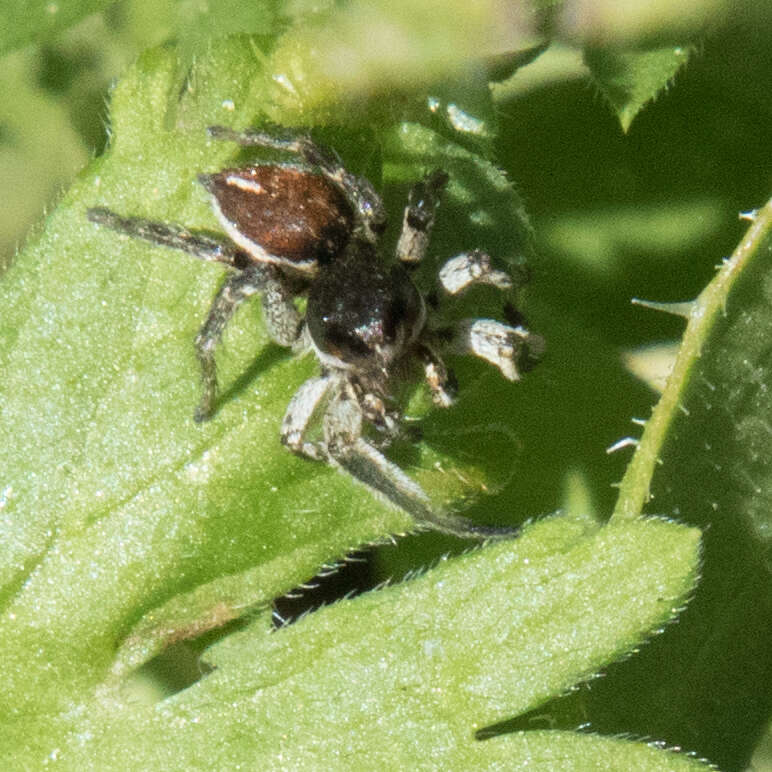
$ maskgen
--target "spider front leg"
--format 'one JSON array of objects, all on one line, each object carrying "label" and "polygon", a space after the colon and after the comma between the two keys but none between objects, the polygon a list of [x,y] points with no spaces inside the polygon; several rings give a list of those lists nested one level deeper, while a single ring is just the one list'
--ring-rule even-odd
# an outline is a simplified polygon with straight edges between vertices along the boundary
[{"label": "spider front leg", "polygon": [[509,275],[493,268],[490,256],[482,250],[478,249],[462,253],[448,260],[439,272],[439,280],[444,290],[451,295],[458,295],[471,286],[478,284],[487,284],[502,290],[510,289],[513,285],[512,281]]},{"label": "spider front leg", "polygon": [[541,336],[531,333],[522,326],[512,327],[496,320],[488,319],[467,319],[457,324],[450,346],[456,353],[473,355],[485,360],[499,369],[506,379],[513,381],[519,380],[521,371],[530,368],[531,364],[540,357],[544,349],[544,340]]},{"label": "spider front leg", "polygon": [[281,427],[281,442],[293,452],[318,461],[328,461],[326,445],[322,442],[309,442],[306,438],[306,434],[314,414],[331,390],[334,384],[333,378],[327,373],[319,377],[312,378],[303,383],[290,401],[284,416]]},{"label": "spider front leg", "polygon": [[300,331],[300,317],[292,301],[292,297],[282,281],[280,273],[271,265],[253,264],[241,271],[229,274],[214,298],[206,320],[195,339],[196,352],[201,366],[203,389],[201,401],[194,414],[195,422],[207,421],[213,414],[217,389],[215,350],[227,325],[241,304],[254,294],[262,293],[264,317],[269,335],[277,344],[290,347],[298,338]]},{"label": "spider front leg", "polygon": [[441,194],[449,180],[448,174],[441,170],[435,170],[429,174],[420,182],[414,185],[409,193],[408,204],[404,212],[402,228],[396,248],[396,254],[399,261],[406,265],[415,265],[421,262],[427,250]]}]

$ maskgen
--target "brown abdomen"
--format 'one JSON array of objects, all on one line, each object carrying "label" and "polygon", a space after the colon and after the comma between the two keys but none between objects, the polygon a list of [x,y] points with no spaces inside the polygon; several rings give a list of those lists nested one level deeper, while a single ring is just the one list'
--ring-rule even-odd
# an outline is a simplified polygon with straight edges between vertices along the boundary
[{"label": "brown abdomen", "polygon": [[258,255],[245,244],[239,236],[273,256],[295,263],[327,262],[342,251],[349,239],[353,226],[353,212],[342,192],[328,179],[318,174],[289,166],[259,165],[224,170],[216,174],[201,175],[200,180],[214,198],[234,240],[259,259]]}]

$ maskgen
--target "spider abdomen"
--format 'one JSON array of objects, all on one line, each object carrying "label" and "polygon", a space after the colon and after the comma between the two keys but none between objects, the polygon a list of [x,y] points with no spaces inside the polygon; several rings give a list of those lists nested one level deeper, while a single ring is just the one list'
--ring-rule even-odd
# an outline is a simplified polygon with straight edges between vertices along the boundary
[{"label": "spider abdomen", "polygon": [[319,264],[325,264],[341,253],[349,241],[354,222],[354,212],[342,191],[327,177],[291,166],[275,165],[254,165],[224,170],[215,174],[200,175],[199,179],[212,196],[215,211],[232,240],[256,260],[276,263],[312,273]]}]

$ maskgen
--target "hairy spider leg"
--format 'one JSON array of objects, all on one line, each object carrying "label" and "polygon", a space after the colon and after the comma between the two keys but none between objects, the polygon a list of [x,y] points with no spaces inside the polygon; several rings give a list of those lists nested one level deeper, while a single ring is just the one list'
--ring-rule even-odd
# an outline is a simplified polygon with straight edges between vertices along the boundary
[{"label": "hairy spider leg", "polygon": [[217,389],[216,370],[214,351],[222,336],[223,330],[242,302],[254,294],[261,293],[264,317],[268,333],[272,340],[283,346],[292,346],[300,336],[301,318],[294,305],[291,293],[277,267],[266,263],[252,263],[244,252],[228,242],[189,230],[183,227],[161,223],[142,218],[124,217],[106,208],[88,209],[88,219],[134,238],[143,239],[155,245],[178,249],[206,261],[223,263],[233,269],[227,276],[214,298],[205,321],[195,339],[195,349],[201,368],[203,384],[203,395],[193,417],[198,422],[209,419],[213,412]]},{"label": "hairy spider leg", "polygon": [[443,290],[450,295],[459,295],[471,286],[483,284],[490,285],[502,290],[512,289],[513,283],[508,273],[493,269],[490,255],[479,249],[474,249],[460,254],[447,260],[439,272],[438,277]]},{"label": "hairy spider leg", "polygon": [[139,238],[157,245],[181,250],[199,259],[210,262],[219,262],[234,268],[244,268],[248,259],[243,252],[228,241],[191,231],[181,226],[171,225],[137,217],[124,217],[107,208],[98,207],[88,209],[87,216],[90,221],[134,238]]},{"label": "hairy spider leg", "polygon": [[426,175],[426,177],[411,188],[408,199],[408,204],[404,211],[402,227],[396,249],[396,255],[399,261],[407,266],[416,265],[422,261],[427,251],[441,195],[449,180],[448,173],[438,169]]},{"label": "hairy spider leg", "polygon": [[488,362],[498,368],[504,377],[511,381],[519,381],[522,364],[538,358],[542,353],[544,346],[542,337],[531,333],[523,327],[512,327],[493,319],[465,319],[456,325],[451,345],[452,350],[460,354],[471,354]]},{"label": "hairy spider leg", "polygon": [[242,303],[251,296],[261,293],[263,298],[264,317],[269,334],[274,341],[284,346],[291,346],[299,336],[301,321],[291,297],[278,277],[278,273],[273,266],[262,264],[251,264],[242,271],[229,274],[219,289],[211,305],[206,319],[195,339],[195,348],[201,367],[203,386],[202,398],[194,414],[194,421],[199,422],[207,420],[213,415],[217,389],[215,350],[222,337],[223,331]]},{"label": "hairy spider leg", "polygon": [[367,179],[352,174],[345,169],[339,156],[331,149],[316,143],[309,137],[300,132],[284,129],[278,129],[273,133],[256,129],[239,131],[223,126],[212,126],[208,128],[209,135],[214,139],[234,142],[240,146],[253,147],[260,147],[293,153],[300,156],[304,162],[317,169],[339,187],[354,207],[358,224],[357,233],[371,243],[375,243],[386,226],[386,212],[381,198]]},{"label": "hairy spider leg", "polygon": [[328,373],[318,377],[310,378],[302,384],[291,400],[286,410],[281,427],[281,442],[294,453],[319,461],[327,461],[328,457],[324,445],[317,442],[310,442],[306,440],[305,434],[314,414],[334,384],[334,380]]},{"label": "hairy spider leg", "polygon": [[[409,269],[419,264],[426,255],[441,195],[449,180],[447,173],[438,169],[426,175],[424,179],[413,185],[408,196],[408,203],[404,211],[401,231],[397,242],[396,255],[400,263]],[[417,353],[424,367],[425,379],[431,390],[433,402],[440,407],[448,407],[453,403],[457,389],[457,383],[453,374],[446,366],[437,352],[428,343],[423,343],[417,347]]]},{"label": "hairy spider leg", "polygon": [[[459,515],[435,511],[427,495],[418,484],[362,437],[364,410],[354,388],[344,375],[332,372],[307,380],[292,399],[283,420],[281,434],[282,442],[293,452],[338,467],[360,482],[412,516],[419,525],[463,538],[486,539],[504,539],[516,536],[520,527],[479,525]],[[323,439],[308,442],[306,434],[315,414],[323,409]]]}]

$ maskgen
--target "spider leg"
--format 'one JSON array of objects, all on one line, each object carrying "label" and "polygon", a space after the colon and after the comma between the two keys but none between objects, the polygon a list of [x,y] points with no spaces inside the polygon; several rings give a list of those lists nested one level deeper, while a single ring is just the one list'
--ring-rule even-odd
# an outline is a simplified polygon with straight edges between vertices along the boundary
[{"label": "spider leg", "polygon": [[280,272],[272,265],[251,262],[244,252],[226,240],[208,236],[176,225],[170,225],[142,218],[125,217],[105,208],[89,208],[87,215],[90,221],[135,238],[140,238],[155,245],[178,249],[205,261],[222,263],[235,270],[229,273],[214,298],[206,320],[195,340],[196,352],[201,366],[203,385],[203,396],[194,416],[197,423],[209,419],[213,411],[217,388],[214,352],[225,327],[243,301],[256,293],[262,293],[264,318],[270,338],[282,346],[292,346],[300,335],[301,320],[292,300],[292,291]]},{"label": "spider leg", "polygon": [[309,442],[305,440],[305,435],[314,413],[334,385],[333,379],[327,374],[307,380],[302,384],[289,403],[282,422],[281,431],[281,440],[283,444],[296,454],[305,456],[317,461],[327,461],[328,457],[324,442]]},{"label": "spider leg", "polygon": [[253,147],[262,147],[297,154],[304,162],[317,169],[339,187],[353,205],[360,222],[360,230],[367,240],[373,244],[386,225],[386,213],[382,200],[368,180],[350,173],[345,169],[339,156],[330,148],[316,143],[308,136],[301,132],[279,128],[272,131],[253,129],[239,131],[223,126],[210,126],[207,131],[211,137],[218,140],[230,141],[242,146]]},{"label": "spider leg", "polygon": [[431,391],[434,404],[441,407],[449,407],[453,404],[458,389],[458,385],[454,374],[445,364],[437,352],[426,343],[422,343],[417,349],[417,355],[423,364],[425,379]]},{"label": "spider leg", "polygon": [[402,228],[397,245],[396,254],[399,261],[406,265],[415,265],[421,262],[427,250],[441,194],[447,184],[449,177],[443,170],[435,170],[413,186],[409,194],[407,207],[404,212]]},{"label": "spider leg", "polygon": [[362,438],[362,410],[351,390],[344,387],[332,400],[325,415],[324,425],[325,443],[329,459],[353,477],[411,515],[418,524],[465,539],[501,539],[514,537],[520,530],[515,527],[500,527],[480,525],[458,515],[435,511],[427,495],[419,485],[374,447]]},{"label": "spider leg", "polygon": [[[254,266],[265,273],[257,283],[258,291],[262,293],[262,302],[263,316],[268,334],[273,341],[279,345],[287,347],[295,346],[301,336],[302,319],[294,304],[292,291],[282,279],[280,273],[271,266]],[[249,268],[248,273],[255,269]]]},{"label": "spider leg", "polygon": [[250,129],[239,131],[226,126],[215,125],[207,127],[207,132],[213,139],[233,142],[241,146],[250,147],[261,147],[299,154],[305,157],[306,147],[315,144],[302,132],[290,130],[282,127],[274,127],[270,130]]},{"label": "spider leg", "polygon": [[491,259],[489,255],[481,250],[477,249],[462,253],[448,260],[439,272],[439,280],[444,290],[451,295],[458,295],[471,286],[477,284],[487,284],[503,290],[509,289],[514,285],[508,274],[494,269],[491,264]]},{"label": "spider leg", "polygon": [[488,319],[469,319],[461,321],[456,327],[450,347],[457,353],[474,355],[496,366],[508,380],[515,381],[520,380],[520,370],[527,369],[529,365],[543,353],[544,345],[543,338],[530,332],[522,326],[512,327],[496,320]]},{"label": "spider leg", "polygon": [[428,497],[421,487],[371,445],[360,437],[353,445],[337,450],[332,457],[338,465],[353,477],[363,483],[412,516],[419,525],[464,539],[506,539],[518,535],[520,528],[507,526],[488,526],[476,523],[459,515],[438,512],[434,510]]},{"label": "spider leg", "polygon": [[191,231],[181,226],[166,224],[136,217],[124,217],[106,208],[98,207],[88,209],[87,216],[90,221],[134,238],[139,238],[157,245],[181,250],[201,260],[223,263],[234,268],[243,268],[248,258],[243,252],[226,240],[212,237]]},{"label": "spider leg", "polygon": [[206,319],[195,339],[195,348],[201,367],[203,386],[203,394],[199,405],[194,414],[195,422],[209,420],[213,412],[217,390],[216,367],[214,351],[222,336],[224,329],[243,301],[255,294],[262,293],[264,316],[269,334],[280,345],[291,346],[298,337],[300,329],[300,318],[292,302],[291,296],[281,281],[280,274],[271,265],[253,264],[241,271],[230,273],[216,294]]}]

